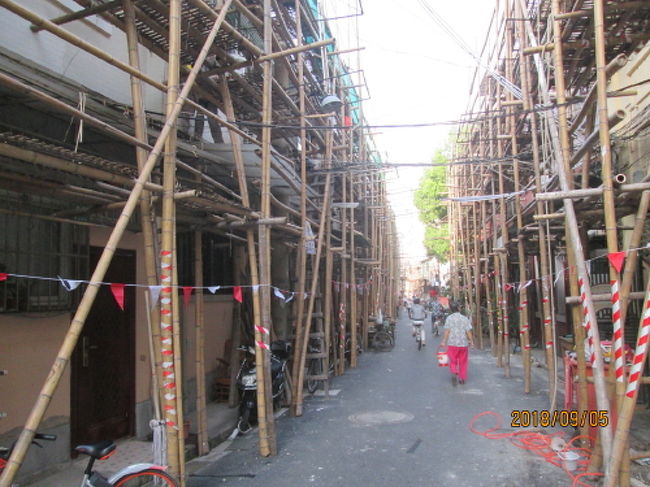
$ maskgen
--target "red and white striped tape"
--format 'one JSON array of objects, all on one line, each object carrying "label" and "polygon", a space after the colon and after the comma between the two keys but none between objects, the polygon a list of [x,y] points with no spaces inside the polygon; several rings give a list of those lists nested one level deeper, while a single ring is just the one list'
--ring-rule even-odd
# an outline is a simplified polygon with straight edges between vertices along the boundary
[{"label": "red and white striped tape", "polygon": [[262,349],[266,350],[270,350],[269,346],[263,341],[256,341],[257,346]]},{"label": "red and white striped tape", "polygon": [[637,341],[633,362],[630,371],[629,381],[626,393],[626,397],[633,398],[639,385],[639,381],[642,373],[643,364],[648,345],[648,341],[650,336],[650,291],[646,293],[645,302],[645,306],[642,324]]},{"label": "red and white striped tape", "polygon": [[583,279],[579,279],[580,293],[580,301],[583,307],[583,315],[584,319],[583,326],[585,327],[589,346],[590,350],[590,354],[589,361],[593,365],[595,361],[595,353],[593,339],[593,332],[592,325],[589,319],[589,312],[588,307],[586,303],[586,296],[584,283]]},{"label": "red and white striped tape", "polygon": [[624,369],[623,350],[624,346],[623,339],[623,331],[621,321],[621,319],[619,285],[618,280],[612,280],[610,284],[612,293],[611,301],[612,305],[613,337],[613,351],[615,363],[616,382],[624,382]]}]

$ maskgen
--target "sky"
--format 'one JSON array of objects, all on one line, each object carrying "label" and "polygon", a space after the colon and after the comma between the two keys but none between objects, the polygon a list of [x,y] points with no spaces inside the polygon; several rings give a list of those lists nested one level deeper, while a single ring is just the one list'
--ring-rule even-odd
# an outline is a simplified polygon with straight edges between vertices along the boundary
[{"label": "sky", "polygon": [[[371,98],[364,102],[364,115],[370,125],[425,123],[458,119],[467,109],[471,80],[477,63],[434,21],[421,2],[425,2],[478,54],[483,46],[496,0],[361,0],[364,14],[358,17],[329,21],[339,49],[360,45],[364,49],[358,53],[340,54],[353,71],[360,61]],[[423,242],[424,229],[413,203],[413,194],[425,169],[401,167],[387,174],[389,196],[396,218],[399,233],[401,255],[408,261],[417,262],[425,258]],[[420,128],[378,128],[371,131],[384,161],[395,163],[426,163],[431,161],[436,150],[444,149],[454,126]],[[329,0],[326,5],[326,17],[346,15],[359,10],[359,0]],[[368,97],[368,91],[362,88],[362,98]]]}]

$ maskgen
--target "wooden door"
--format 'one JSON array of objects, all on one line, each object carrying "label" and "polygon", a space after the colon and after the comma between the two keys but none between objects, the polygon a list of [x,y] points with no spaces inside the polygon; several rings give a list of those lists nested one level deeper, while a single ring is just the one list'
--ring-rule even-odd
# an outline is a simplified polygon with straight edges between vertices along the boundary
[{"label": "wooden door", "polygon": [[[127,286],[124,290],[124,310],[120,309],[108,285],[101,285],[73,355],[71,365],[71,449],[80,444],[118,438],[133,434],[134,426],[134,397],[135,381],[134,358],[135,320],[135,288]],[[117,250],[103,281],[109,283],[135,283],[136,252]],[[94,269],[102,249],[90,247],[90,268]]]}]

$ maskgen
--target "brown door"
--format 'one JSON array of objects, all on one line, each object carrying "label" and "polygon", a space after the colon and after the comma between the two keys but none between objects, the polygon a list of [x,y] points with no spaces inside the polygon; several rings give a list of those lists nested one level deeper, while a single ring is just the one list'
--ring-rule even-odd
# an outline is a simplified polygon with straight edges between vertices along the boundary
[{"label": "brown door", "polygon": [[[124,310],[120,309],[108,285],[101,285],[72,357],[71,378],[71,448],[80,444],[118,438],[133,434],[134,420],[134,384],[135,288],[127,286],[124,290]],[[118,250],[115,254],[103,282],[109,283],[135,283],[135,252]],[[94,269],[102,249],[92,247],[90,251],[90,268]]]}]

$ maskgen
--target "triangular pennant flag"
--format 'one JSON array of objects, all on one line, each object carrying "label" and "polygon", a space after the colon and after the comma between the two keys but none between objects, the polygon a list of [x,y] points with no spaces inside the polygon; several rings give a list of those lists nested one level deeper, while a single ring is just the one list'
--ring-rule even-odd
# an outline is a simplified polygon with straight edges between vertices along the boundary
[{"label": "triangular pennant flag", "polygon": [[530,286],[533,282],[533,280],[528,280],[528,281],[521,283],[520,284],[518,288],[518,292]]},{"label": "triangular pennant flag", "polygon": [[240,303],[243,303],[243,299],[242,290],[241,286],[234,286],[233,289],[233,295],[234,299]]},{"label": "triangular pennant flag", "polygon": [[117,283],[111,283],[110,285],[111,291],[117,303],[121,310],[124,310],[124,292],[125,284]]},{"label": "triangular pennant flag", "polygon": [[622,269],[625,257],[625,252],[621,251],[621,252],[608,253],[608,258],[612,266],[620,273]]},{"label": "triangular pennant flag", "polygon": [[304,293],[303,298],[303,300],[308,298],[308,293]]},{"label": "triangular pennant flag", "polygon": [[185,286],[181,289],[183,289],[183,295],[184,305],[189,305],[193,287],[191,286]]},{"label": "triangular pennant flag", "polygon": [[280,299],[285,300],[285,296],[283,294],[280,290],[280,289],[274,287],[274,295]]},{"label": "triangular pennant flag", "polygon": [[211,292],[209,293],[215,294],[218,289],[220,289],[221,286],[211,286],[207,289]]},{"label": "triangular pennant flag", "polygon": [[260,285],[254,285],[252,286],[251,286],[254,292],[258,292]]},{"label": "triangular pennant flag", "polygon": [[285,303],[287,303],[293,300],[295,296],[295,293],[291,292],[288,298],[286,298]]},{"label": "triangular pennant flag", "polygon": [[159,299],[162,288],[162,286],[156,285],[154,286],[149,286],[149,290],[151,301],[150,303],[151,309],[154,309]]},{"label": "triangular pennant flag", "polygon": [[514,287],[509,283],[505,283],[504,286],[504,291],[506,291],[506,292],[512,289]]},{"label": "triangular pennant flag", "polygon": [[59,279],[64,288],[68,291],[72,291],[76,289],[82,282],[83,281],[77,280],[64,279],[59,276],[57,276]]},{"label": "triangular pennant flag", "polygon": [[0,273],[0,281],[6,281],[8,277],[8,274],[6,273]]}]

